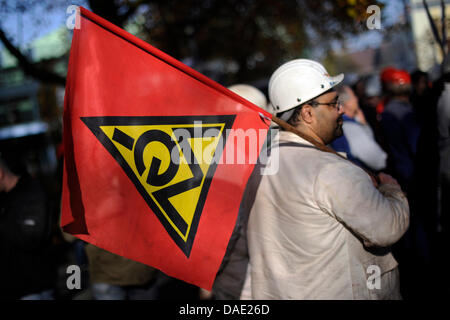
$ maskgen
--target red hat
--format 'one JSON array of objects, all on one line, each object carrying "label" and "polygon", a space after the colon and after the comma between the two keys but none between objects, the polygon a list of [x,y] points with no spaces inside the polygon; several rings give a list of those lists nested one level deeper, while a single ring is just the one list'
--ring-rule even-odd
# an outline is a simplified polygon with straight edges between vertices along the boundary
[{"label": "red hat", "polygon": [[393,72],[395,72],[396,69],[392,67],[387,67],[383,69],[380,74],[380,78],[383,83],[389,82],[389,78],[390,79]]},{"label": "red hat", "polygon": [[392,67],[387,67],[380,73],[381,81],[385,83],[389,83],[401,85],[409,84],[411,83],[411,79],[409,73],[404,70],[396,69]]}]

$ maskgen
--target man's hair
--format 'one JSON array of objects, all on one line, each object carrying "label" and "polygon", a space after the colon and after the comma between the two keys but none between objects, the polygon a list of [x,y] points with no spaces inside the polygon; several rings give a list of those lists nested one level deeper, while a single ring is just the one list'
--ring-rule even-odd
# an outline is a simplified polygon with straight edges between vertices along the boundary
[{"label": "man's hair", "polygon": [[286,111],[277,113],[276,116],[281,119],[285,121],[289,124],[293,126],[297,125],[299,121],[298,118],[300,117],[298,117],[303,106],[309,102],[305,102],[305,103],[299,105]]},{"label": "man's hair", "polygon": [[415,71],[411,73],[411,81],[413,84],[418,82],[422,77],[425,77],[428,81],[428,75],[427,73],[420,70],[415,70]]},{"label": "man's hair", "polygon": [[301,110],[305,103],[300,105],[295,108],[293,113],[289,119],[288,118],[287,123],[293,126],[295,126],[300,122],[299,117]]}]

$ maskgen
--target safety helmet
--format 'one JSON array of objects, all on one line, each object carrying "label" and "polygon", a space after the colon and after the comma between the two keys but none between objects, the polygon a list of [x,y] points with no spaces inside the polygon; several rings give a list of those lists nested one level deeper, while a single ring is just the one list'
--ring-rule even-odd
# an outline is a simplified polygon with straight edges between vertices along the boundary
[{"label": "safety helmet", "polygon": [[398,95],[402,94],[409,94],[411,89],[411,77],[407,71],[394,68],[390,67],[386,67],[388,68],[383,69],[380,75],[381,80],[383,89],[384,92],[388,94]]},{"label": "safety helmet", "polygon": [[411,78],[408,72],[404,70],[396,69],[391,67],[387,67],[382,71],[380,76],[383,83],[390,83],[398,85],[406,85],[411,84]]},{"label": "safety helmet", "polygon": [[397,69],[393,67],[388,66],[388,67],[383,68],[383,69],[380,74],[380,79],[382,83],[386,83],[389,82],[392,77],[392,73],[394,73]]},{"label": "safety helmet", "polygon": [[269,98],[276,113],[284,112],[317,97],[339,84],[344,78],[343,74],[331,77],[320,63],[307,59],[295,59],[280,66],[272,75],[269,82]]},{"label": "safety helmet", "polygon": [[253,86],[245,84],[236,84],[229,87],[227,88],[247,100],[251,102],[261,108],[265,110],[270,112],[267,107],[267,100],[265,95],[260,90]]}]

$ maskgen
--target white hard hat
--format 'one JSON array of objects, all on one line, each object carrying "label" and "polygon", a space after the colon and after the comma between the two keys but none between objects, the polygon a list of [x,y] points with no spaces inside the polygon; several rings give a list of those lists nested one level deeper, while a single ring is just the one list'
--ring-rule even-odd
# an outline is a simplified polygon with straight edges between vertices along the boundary
[{"label": "white hard hat", "polygon": [[236,84],[229,87],[227,88],[230,90],[256,105],[261,108],[265,109],[265,110],[270,112],[267,107],[267,101],[266,97],[260,90],[253,86],[245,84]]},{"label": "white hard hat", "polygon": [[276,113],[283,112],[294,108],[318,96],[339,84],[344,79],[344,75],[340,74],[334,77],[330,76],[322,65],[315,61],[307,59],[297,59],[288,62],[280,66],[272,75],[269,82],[269,97]]}]

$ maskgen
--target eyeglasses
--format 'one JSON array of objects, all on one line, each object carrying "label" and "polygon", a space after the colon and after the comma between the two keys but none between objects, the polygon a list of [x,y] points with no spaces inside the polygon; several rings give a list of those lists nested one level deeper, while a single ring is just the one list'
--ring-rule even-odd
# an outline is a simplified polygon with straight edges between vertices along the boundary
[{"label": "eyeglasses", "polygon": [[322,105],[327,105],[332,107],[338,110],[339,111],[342,107],[341,101],[339,99],[335,99],[337,100],[332,102],[326,103],[322,103],[315,101],[310,102],[309,104],[313,106]]}]

